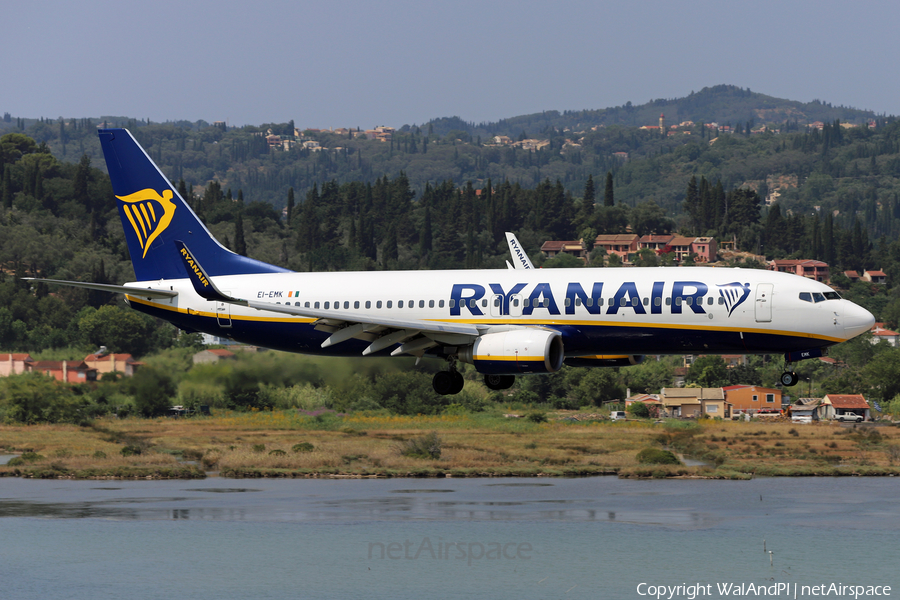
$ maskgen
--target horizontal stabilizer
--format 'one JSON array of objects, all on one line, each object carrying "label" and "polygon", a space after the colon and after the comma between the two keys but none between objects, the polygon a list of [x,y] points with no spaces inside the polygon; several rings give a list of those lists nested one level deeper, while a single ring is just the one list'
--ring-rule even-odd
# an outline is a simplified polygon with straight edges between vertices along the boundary
[{"label": "horizontal stabilizer", "polygon": [[115,293],[120,293],[149,298],[172,298],[178,295],[177,291],[148,288],[143,288],[131,286],[123,286],[106,284],[48,279],[43,279],[27,277],[23,280],[35,281],[52,284]]}]

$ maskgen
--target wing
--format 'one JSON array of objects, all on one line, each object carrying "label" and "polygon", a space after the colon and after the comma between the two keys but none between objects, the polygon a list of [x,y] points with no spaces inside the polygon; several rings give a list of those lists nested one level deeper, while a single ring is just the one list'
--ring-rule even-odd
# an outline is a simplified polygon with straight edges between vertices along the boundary
[{"label": "wing", "polygon": [[428,350],[437,346],[453,346],[470,344],[489,327],[443,321],[398,319],[334,310],[325,310],[260,302],[230,297],[219,289],[184,243],[177,239],[175,243],[191,282],[196,292],[205,299],[253,308],[257,310],[315,318],[315,329],[333,334],[322,343],[323,349],[354,338],[370,341],[370,345],[363,351],[363,355],[372,354],[396,344],[401,344],[391,355],[411,354],[421,357]]}]

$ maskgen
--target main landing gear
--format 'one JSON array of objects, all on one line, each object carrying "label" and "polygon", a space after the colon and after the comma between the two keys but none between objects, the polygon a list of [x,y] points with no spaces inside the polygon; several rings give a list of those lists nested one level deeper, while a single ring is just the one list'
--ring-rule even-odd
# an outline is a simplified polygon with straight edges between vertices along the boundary
[{"label": "main landing gear", "polygon": [[451,363],[449,371],[439,371],[434,375],[432,383],[434,391],[441,395],[452,395],[457,394],[463,389],[464,383],[463,376],[455,369],[455,365]]},{"label": "main landing gear", "polygon": [[485,386],[492,390],[498,391],[510,388],[515,382],[515,375],[489,375],[484,375],[484,380]]}]

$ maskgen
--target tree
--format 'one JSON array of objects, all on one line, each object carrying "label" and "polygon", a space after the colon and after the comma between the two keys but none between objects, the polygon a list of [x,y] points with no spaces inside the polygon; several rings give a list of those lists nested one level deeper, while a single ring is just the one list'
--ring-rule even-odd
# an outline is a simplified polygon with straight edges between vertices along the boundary
[{"label": "tree", "polygon": [[295,204],[295,197],[294,188],[290,187],[288,191],[287,202],[286,224],[289,228],[291,224],[291,219],[293,211]]},{"label": "tree", "polygon": [[615,205],[613,183],[613,176],[610,170],[606,175],[604,195],[604,206],[611,207]]},{"label": "tree", "polygon": [[728,384],[727,366],[721,356],[715,355],[708,355],[697,358],[693,361],[685,380],[690,383],[696,383],[705,388],[714,387],[720,387]]},{"label": "tree", "polygon": [[133,310],[126,310],[113,306],[103,306],[98,310],[88,309],[83,310],[77,326],[85,341],[95,347],[105,346],[112,352],[123,352],[141,356],[152,350],[156,344],[154,333],[155,325],[152,319],[144,316]]},{"label": "tree", "polygon": [[134,398],[135,407],[144,417],[152,417],[164,415],[168,408],[173,405],[173,400],[177,392],[177,388],[173,379],[165,373],[148,366],[143,366],[135,372],[134,376],[126,379],[124,387]]},{"label": "tree", "polygon": [[247,256],[247,249],[245,239],[242,210],[239,209],[235,218],[235,236],[234,249],[235,253],[243,256]]}]

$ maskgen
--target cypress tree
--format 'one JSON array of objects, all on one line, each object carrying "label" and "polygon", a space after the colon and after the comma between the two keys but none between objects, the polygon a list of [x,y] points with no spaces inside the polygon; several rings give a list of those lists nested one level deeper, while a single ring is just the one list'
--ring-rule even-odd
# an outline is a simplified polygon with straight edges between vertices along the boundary
[{"label": "cypress tree", "polygon": [[287,206],[286,223],[289,227],[291,224],[291,219],[293,211],[295,204],[295,197],[294,188],[290,187],[288,191]]},{"label": "cypress tree", "polygon": [[611,171],[608,171],[606,176],[604,196],[604,206],[610,207],[615,205],[614,196],[613,181],[613,177]]},{"label": "cypress tree", "polygon": [[239,209],[235,219],[235,241],[234,248],[236,253],[242,256],[246,256],[247,254],[246,242],[245,241],[242,214],[242,209]]}]

